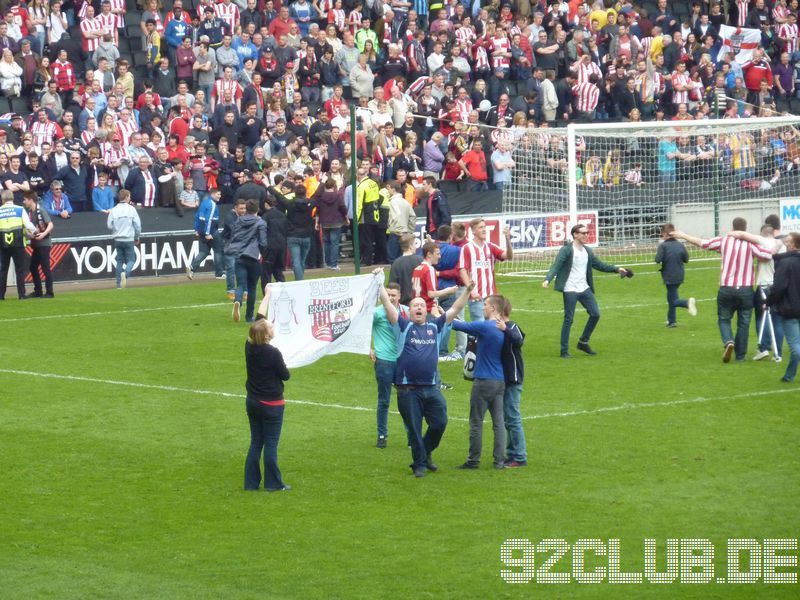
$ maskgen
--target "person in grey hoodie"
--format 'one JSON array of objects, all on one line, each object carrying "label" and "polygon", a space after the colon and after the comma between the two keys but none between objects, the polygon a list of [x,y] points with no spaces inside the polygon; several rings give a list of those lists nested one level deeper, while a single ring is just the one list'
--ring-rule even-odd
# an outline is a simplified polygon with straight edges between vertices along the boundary
[{"label": "person in grey hoodie", "polygon": [[138,245],[141,232],[141,221],[135,208],[130,205],[130,190],[119,190],[118,203],[109,213],[107,219],[107,227],[111,232],[111,236],[114,242],[116,254],[116,285],[117,289],[126,288],[127,280],[131,273],[136,257],[134,246]]},{"label": "person in grey hoodie", "polygon": [[661,265],[661,271],[662,279],[667,289],[668,312],[667,317],[667,327],[672,328],[676,327],[676,307],[687,308],[689,315],[695,316],[697,312],[695,298],[681,299],[678,290],[684,279],[684,265],[689,259],[688,253],[684,245],[676,239],[672,238],[670,234],[676,228],[669,222],[663,226],[661,232],[663,241],[658,247],[655,259],[656,263]]},{"label": "person in grey hoodie", "polygon": [[238,322],[240,318],[240,311],[243,297],[246,288],[248,295],[245,317],[247,322],[252,322],[254,317],[256,294],[256,288],[261,271],[259,259],[267,246],[267,229],[266,222],[258,216],[258,204],[256,200],[251,199],[246,202],[246,213],[234,223],[233,230],[227,252],[236,256],[236,273],[237,285],[232,314],[234,322]]}]

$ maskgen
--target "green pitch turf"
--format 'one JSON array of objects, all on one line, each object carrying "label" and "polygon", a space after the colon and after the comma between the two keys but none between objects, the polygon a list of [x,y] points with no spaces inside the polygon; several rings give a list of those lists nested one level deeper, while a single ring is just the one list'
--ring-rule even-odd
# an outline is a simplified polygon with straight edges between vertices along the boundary
[{"label": "green pitch turf", "polygon": [[[505,584],[500,548],[507,538],[540,540],[620,539],[622,571],[643,572],[643,540],[656,538],[659,570],[664,570],[667,538],[706,538],[716,546],[715,577],[726,575],[725,544],[729,538],[795,538],[800,535],[798,457],[799,385],[779,383],[784,366],[768,361],[723,365],[714,304],[718,263],[697,262],[690,269],[681,293],[698,297],[698,318],[679,311],[679,328],[665,329],[665,291],[654,268],[639,267],[632,281],[605,274],[596,278],[602,317],[592,343],[599,355],[590,358],[574,349],[586,313],[577,309],[571,361],[558,358],[561,295],[533,280],[502,278],[499,286],[517,308],[514,316],[526,332],[526,380],[522,404],[529,456],[528,468],[500,471],[491,469],[491,426],[485,427],[483,464],[478,472],[455,469],[467,457],[469,384],[461,379],[460,364],[443,364],[442,377],[456,388],[446,393],[451,420],[435,459],[441,470],[422,479],[412,477],[400,416],[391,414],[389,448],[375,449],[375,387],[371,364],[366,356],[338,355],[292,372],[279,460],[292,492],[273,494],[243,492],[243,461],[250,440],[243,400],[245,323],[233,324],[220,282],[136,288],[59,293],[56,299],[0,302],[0,598],[403,598],[797,598],[798,585],[657,585]],[[570,572],[573,553],[554,564],[552,572]],[[609,562],[588,553],[587,570]],[[537,569],[549,554],[535,554]]]}]

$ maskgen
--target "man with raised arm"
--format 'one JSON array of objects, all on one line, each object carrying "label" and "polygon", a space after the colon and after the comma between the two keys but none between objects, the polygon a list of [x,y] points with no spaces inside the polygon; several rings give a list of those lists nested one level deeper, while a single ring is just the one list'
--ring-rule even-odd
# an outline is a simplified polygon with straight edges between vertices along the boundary
[{"label": "man with raised arm", "polygon": [[[475,284],[470,282],[451,308],[428,323],[425,299],[416,297],[409,304],[409,318],[402,316],[391,301],[385,288],[381,286],[380,299],[385,309],[388,323],[399,325],[398,354],[394,381],[398,397],[398,408],[407,429],[412,451],[411,468],[415,477],[424,477],[427,471],[435,472],[438,468],[432,461],[432,453],[438,446],[447,425],[447,413],[446,402],[439,389],[440,380],[438,370],[438,350],[440,335],[446,324],[450,323],[465,305]],[[429,426],[423,437],[422,429],[423,417]],[[383,277],[383,271],[379,269],[372,272],[377,276]]]},{"label": "man with raised arm", "polygon": [[[703,239],[678,231],[673,231],[671,235],[675,238],[684,240],[701,248],[718,252],[722,255],[720,278],[720,286],[717,297],[718,315],[718,323],[724,347],[722,361],[728,363],[734,353],[737,361],[745,361],[749,334],[749,326],[753,308],[754,258],[760,261],[768,261],[772,259],[771,250],[732,235],[720,236],[709,239]],[[743,218],[738,217],[733,220],[733,230],[745,232],[747,228],[747,221]],[[732,327],[733,313],[737,313],[737,330],[734,338]]]}]

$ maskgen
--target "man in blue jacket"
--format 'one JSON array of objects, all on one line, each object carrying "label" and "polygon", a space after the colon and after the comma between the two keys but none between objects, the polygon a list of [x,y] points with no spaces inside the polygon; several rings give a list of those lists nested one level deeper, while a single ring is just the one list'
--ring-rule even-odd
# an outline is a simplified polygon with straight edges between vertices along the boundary
[{"label": "man in blue jacket", "polygon": [[186,266],[186,275],[190,280],[194,278],[194,273],[206,259],[212,251],[215,270],[216,279],[224,279],[223,240],[218,227],[219,221],[219,210],[218,203],[221,197],[221,191],[214,187],[202,202],[195,215],[195,233],[199,239],[199,249],[197,255],[190,265]]},{"label": "man in blue jacket", "polygon": [[606,263],[597,258],[587,244],[589,232],[588,225],[579,224],[572,227],[571,232],[573,239],[572,243],[565,244],[561,249],[546,276],[542,286],[547,289],[551,280],[556,279],[555,289],[563,293],[564,317],[561,334],[561,358],[572,358],[568,351],[569,338],[576,305],[579,301],[587,311],[589,318],[577,345],[578,349],[590,355],[597,354],[589,345],[590,338],[600,318],[599,308],[594,295],[593,269],[604,272],[617,272],[622,276],[632,276],[632,272],[624,268]]}]

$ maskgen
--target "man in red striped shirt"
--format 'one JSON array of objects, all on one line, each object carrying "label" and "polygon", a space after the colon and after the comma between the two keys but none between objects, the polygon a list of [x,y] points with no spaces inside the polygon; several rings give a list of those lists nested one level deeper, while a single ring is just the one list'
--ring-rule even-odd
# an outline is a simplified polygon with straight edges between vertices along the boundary
[{"label": "man in red striped shirt", "polygon": [[506,242],[506,251],[486,239],[486,224],[483,218],[475,218],[470,221],[470,227],[472,234],[472,239],[462,247],[458,265],[461,281],[461,285],[466,287],[470,282],[474,282],[475,286],[469,297],[469,312],[471,321],[479,321],[484,319],[483,312],[484,299],[496,293],[494,270],[494,264],[497,260],[504,261],[513,257],[513,251],[510,238],[509,227],[505,225],[503,232]]},{"label": "man in red striped shirt", "polygon": [[438,279],[436,271],[434,267],[438,265],[441,255],[441,251],[438,244],[434,242],[426,242],[423,246],[423,262],[415,268],[412,273],[411,281],[414,297],[421,297],[425,300],[427,313],[429,317],[433,308],[437,303],[438,298],[455,294],[457,290],[456,286],[439,290],[437,284]]},{"label": "man in red striped shirt", "polygon": [[575,108],[577,112],[577,120],[584,122],[590,122],[594,120],[595,110],[599,101],[600,90],[597,84],[599,80],[598,75],[592,72],[587,81],[573,85],[572,91],[575,101]]},{"label": "man in red striped shirt", "polygon": [[[703,239],[692,236],[681,231],[674,231],[671,235],[704,249],[720,252],[722,259],[720,278],[720,286],[717,298],[719,327],[724,347],[723,362],[728,363],[735,352],[736,361],[744,361],[746,356],[750,322],[753,308],[754,258],[765,262],[772,259],[772,252],[768,249],[748,241],[729,236],[719,236],[709,239]],[[733,220],[733,231],[746,231],[747,223],[745,219],[738,217]],[[734,338],[732,327],[732,319],[735,312],[737,316],[737,330]]]}]

